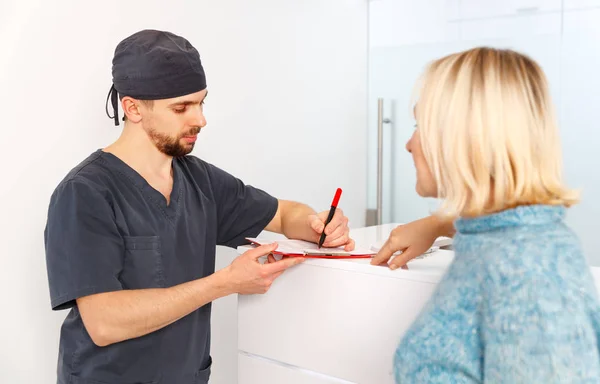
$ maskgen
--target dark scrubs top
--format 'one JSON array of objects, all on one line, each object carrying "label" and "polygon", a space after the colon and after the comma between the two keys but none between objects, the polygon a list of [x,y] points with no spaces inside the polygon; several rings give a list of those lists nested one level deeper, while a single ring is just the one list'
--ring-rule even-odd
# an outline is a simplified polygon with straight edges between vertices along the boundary
[{"label": "dark scrubs top", "polygon": [[114,155],[98,150],[70,172],[57,188],[51,198],[45,234],[46,256],[52,309],[71,309],[61,329],[58,368],[58,384],[131,384],[135,383],[206,384],[210,374],[210,303],[168,326],[145,336],[102,347],[95,346],[84,326],[74,299],[97,293],[130,289],[163,288],[206,277],[214,272],[216,245],[237,246],[246,243],[245,238],[257,236],[275,215],[278,204],[275,198],[260,190],[247,185],[224,171],[193,156],[173,159],[173,187],[170,204],[135,171]]}]

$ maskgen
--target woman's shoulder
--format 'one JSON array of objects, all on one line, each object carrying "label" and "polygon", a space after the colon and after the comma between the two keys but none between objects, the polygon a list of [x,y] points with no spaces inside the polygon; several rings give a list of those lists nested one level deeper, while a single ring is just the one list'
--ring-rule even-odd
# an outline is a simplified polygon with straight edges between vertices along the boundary
[{"label": "woman's shoulder", "polygon": [[504,211],[496,214],[474,219],[461,219],[456,223],[458,231],[455,237],[455,247],[457,254],[474,254],[485,259],[486,264],[495,264],[526,265],[545,267],[551,267],[560,262],[574,262],[578,268],[583,268],[586,264],[579,238],[564,222],[565,207],[539,206],[527,206]]},{"label": "woman's shoulder", "polygon": [[487,263],[492,265],[505,264],[505,260],[514,266],[527,266],[537,271],[552,270],[565,263],[569,263],[579,268],[588,268],[579,238],[566,224],[559,222],[557,223],[534,227],[515,227],[482,236],[479,244]]},{"label": "woman's shoulder", "polygon": [[530,210],[525,214],[521,211],[518,216],[511,213],[501,224],[485,230],[457,232],[455,243],[456,258],[480,259],[481,273],[485,277],[481,280],[486,289],[507,289],[511,287],[530,287],[532,281],[548,284],[559,290],[578,289],[582,284],[586,286],[593,282],[589,266],[578,237],[558,215],[551,220],[547,213],[557,213],[561,210]]}]

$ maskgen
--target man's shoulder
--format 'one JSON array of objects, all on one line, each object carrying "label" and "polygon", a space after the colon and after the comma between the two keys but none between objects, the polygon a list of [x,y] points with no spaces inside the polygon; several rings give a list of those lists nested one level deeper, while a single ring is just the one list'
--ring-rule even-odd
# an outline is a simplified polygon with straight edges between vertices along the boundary
[{"label": "man's shoulder", "polygon": [[101,157],[101,151],[96,151],[83,160],[69,171],[58,184],[52,194],[52,198],[54,199],[68,191],[82,191],[91,190],[101,192],[107,189],[112,175],[109,169]]}]

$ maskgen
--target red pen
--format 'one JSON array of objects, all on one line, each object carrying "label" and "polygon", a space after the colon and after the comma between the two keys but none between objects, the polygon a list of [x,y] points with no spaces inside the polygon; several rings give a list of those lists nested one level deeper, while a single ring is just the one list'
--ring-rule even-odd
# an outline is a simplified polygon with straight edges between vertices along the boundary
[{"label": "red pen", "polygon": [[340,188],[337,188],[336,193],[333,199],[327,220],[326,220],[324,228],[319,240],[318,245],[319,249],[322,245],[326,237],[325,232],[325,227],[329,224],[333,217],[339,201],[342,191]]}]

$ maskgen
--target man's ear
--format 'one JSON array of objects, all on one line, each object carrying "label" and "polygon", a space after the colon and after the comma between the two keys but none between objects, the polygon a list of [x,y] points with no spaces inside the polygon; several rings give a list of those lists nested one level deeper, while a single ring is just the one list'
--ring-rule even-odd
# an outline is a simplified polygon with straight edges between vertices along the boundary
[{"label": "man's ear", "polygon": [[127,119],[128,120],[134,123],[139,123],[142,119],[141,111],[139,107],[140,103],[139,101],[128,96],[122,97],[121,104],[122,108]]}]

